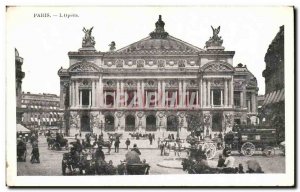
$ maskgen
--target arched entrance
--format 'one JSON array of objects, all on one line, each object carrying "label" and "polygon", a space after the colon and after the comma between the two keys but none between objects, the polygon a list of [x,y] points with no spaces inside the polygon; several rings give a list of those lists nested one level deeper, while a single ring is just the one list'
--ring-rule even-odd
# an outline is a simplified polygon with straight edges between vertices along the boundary
[{"label": "arched entrance", "polygon": [[105,118],[105,131],[114,131],[115,130],[114,123],[114,116],[112,115],[106,115]]},{"label": "arched entrance", "polygon": [[125,124],[125,131],[135,131],[135,117],[132,115],[128,115],[127,117],[126,115]]},{"label": "arched entrance", "polygon": [[154,115],[150,115],[146,117],[146,131],[156,131],[156,117]]},{"label": "arched entrance", "polygon": [[168,116],[167,119],[167,131],[177,131],[178,125],[178,121],[176,116],[172,115],[170,116]]},{"label": "arched entrance", "polygon": [[89,115],[85,114],[84,113],[81,117],[81,131],[84,132],[89,132],[90,130],[90,119]]}]

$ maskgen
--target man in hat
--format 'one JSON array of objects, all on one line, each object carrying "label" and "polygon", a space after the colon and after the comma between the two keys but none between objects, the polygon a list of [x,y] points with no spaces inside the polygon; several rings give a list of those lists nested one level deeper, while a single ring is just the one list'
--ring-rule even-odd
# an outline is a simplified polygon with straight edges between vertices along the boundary
[{"label": "man in hat", "polygon": [[97,150],[96,148],[95,157],[97,161],[99,160],[102,161],[106,160],[105,159],[105,155],[103,151],[102,150],[102,146],[98,146]]},{"label": "man in hat", "polygon": [[137,154],[141,155],[141,153],[137,146],[137,144],[134,144],[132,149],[131,150],[131,151],[135,151]]}]

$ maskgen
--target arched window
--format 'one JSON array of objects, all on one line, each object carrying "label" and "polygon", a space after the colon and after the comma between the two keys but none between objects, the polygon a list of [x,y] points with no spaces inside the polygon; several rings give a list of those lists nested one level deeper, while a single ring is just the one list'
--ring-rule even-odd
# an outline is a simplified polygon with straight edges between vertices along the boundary
[{"label": "arched window", "polygon": [[135,117],[132,115],[128,115],[127,117],[126,115],[125,124],[125,131],[134,131],[135,129]]},{"label": "arched window", "polygon": [[105,118],[105,129],[104,127],[105,131],[114,131],[115,130],[114,123],[114,116],[112,115],[106,115]]},{"label": "arched window", "polygon": [[156,117],[154,115],[150,115],[146,117],[146,131],[156,131]]},{"label": "arched window", "polygon": [[178,120],[176,116],[172,115],[170,116],[168,116],[167,119],[167,131],[177,131],[178,125]]}]

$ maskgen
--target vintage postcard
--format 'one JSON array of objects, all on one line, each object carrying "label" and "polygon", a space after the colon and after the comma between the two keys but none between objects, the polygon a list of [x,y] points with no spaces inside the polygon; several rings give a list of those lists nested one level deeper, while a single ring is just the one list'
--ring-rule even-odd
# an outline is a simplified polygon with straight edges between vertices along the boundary
[{"label": "vintage postcard", "polygon": [[180,187],[211,186],[242,186],[293,187],[295,182],[294,61],[294,7],[212,7],[190,6],[6,6],[6,93],[7,97],[6,116],[6,182],[8,186],[94,186],[103,187],[126,186],[176,186]]}]

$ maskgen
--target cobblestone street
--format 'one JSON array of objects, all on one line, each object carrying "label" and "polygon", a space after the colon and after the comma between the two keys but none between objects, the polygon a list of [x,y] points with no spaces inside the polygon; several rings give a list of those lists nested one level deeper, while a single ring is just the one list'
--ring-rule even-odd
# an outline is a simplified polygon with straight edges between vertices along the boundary
[{"label": "cobblestone street", "polygon": [[[32,175],[57,176],[62,175],[61,164],[63,153],[67,152],[66,150],[58,151],[48,150],[46,140],[43,136],[39,138],[40,143],[39,144],[40,156],[41,164],[32,164],[29,162],[29,158],[31,151],[30,144],[27,144],[27,157],[26,162],[18,162],[17,173],[19,176],[24,175]],[[160,150],[151,145],[152,148],[140,149],[142,154],[140,159],[146,159],[151,166],[150,170],[150,174],[186,174],[183,170],[179,169],[169,168],[162,167],[157,165],[167,159],[173,158],[175,157],[173,152],[171,152],[170,156],[160,156]],[[246,157],[233,154],[235,158],[235,164],[237,167],[240,162],[244,165],[244,169],[246,169],[246,161],[252,159],[256,159],[261,165],[265,173],[285,173],[285,157],[277,153],[278,155],[269,158],[261,155],[257,155],[250,157]],[[115,166],[121,163],[119,162],[125,159],[126,149],[121,148],[119,153],[115,153],[113,148],[110,155],[106,154],[106,161],[112,160]],[[214,165],[217,161],[217,159],[212,159]],[[108,149],[104,148],[104,152],[106,153]],[[186,156],[186,154],[182,153],[182,157]],[[157,146],[157,142],[153,144]],[[218,154],[214,157],[217,158]],[[148,142],[146,139],[144,142]]]}]

